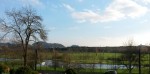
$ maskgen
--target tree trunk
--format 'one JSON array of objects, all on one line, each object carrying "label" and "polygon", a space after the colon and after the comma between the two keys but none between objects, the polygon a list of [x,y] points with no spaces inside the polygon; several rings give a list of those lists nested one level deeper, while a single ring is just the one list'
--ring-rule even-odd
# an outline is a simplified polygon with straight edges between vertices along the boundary
[{"label": "tree trunk", "polygon": [[36,71],[37,69],[37,67],[36,67],[38,59],[38,49],[35,49],[35,65],[34,66]]},{"label": "tree trunk", "polygon": [[24,66],[27,66],[27,54],[28,48],[26,44],[24,51]]},{"label": "tree trunk", "polygon": [[130,71],[132,70],[131,65],[131,60],[130,58],[129,65],[129,74],[133,73]]},{"label": "tree trunk", "polygon": [[24,55],[24,67],[27,66],[27,50],[25,50]]}]

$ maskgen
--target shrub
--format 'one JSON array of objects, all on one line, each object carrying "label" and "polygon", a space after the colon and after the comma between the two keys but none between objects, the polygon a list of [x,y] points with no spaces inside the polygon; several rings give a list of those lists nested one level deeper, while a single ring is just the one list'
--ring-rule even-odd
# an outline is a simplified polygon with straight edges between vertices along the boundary
[{"label": "shrub", "polygon": [[32,71],[32,74],[39,74],[38,71]]},{"label": "shrub", "polygon": [[33,61],[28,61],[28,66],[32,69],[34,69],[35,65],[35,62]]},{"label": "shrub", "polygon": [[30,67],[21,67],[16,70],[16,74],[32,74],[32,71]]},{"label": "shrub", "polygon": [[15,70],[14,69],[10,69],[10,74],[15,74]]},{"label": "shrub", "polygon": [[108,71],[103,74],[117,74],[117,72],[112,70]]},{"label": "shrub", "polygon": [[0,65],[0,74],[2,74],[3,70],[3,69]]},{"label": "shrub", "polygon": [[0,65],[0,74],[2,74],[2,72],[6,72],[5,73],[10,71],[10,69],[7,65],[1,64]]},{"label": "shrub", "polygon": [[75,70],[73,69],[68,69],[64,72],[67,74],[77,74]]}]

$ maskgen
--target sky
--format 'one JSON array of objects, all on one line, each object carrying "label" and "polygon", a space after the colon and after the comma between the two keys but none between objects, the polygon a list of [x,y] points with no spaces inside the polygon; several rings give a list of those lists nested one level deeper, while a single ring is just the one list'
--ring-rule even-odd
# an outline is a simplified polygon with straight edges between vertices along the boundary
[{"label": "sky", "polygon": [[60,43],[66,46],[76,45],[83,46],[120,46],[124,45],[124,43],[131,39],[134,40],[135,44],[137,45],[141,44],[145,45],[146,44],[150,44],[150,13],[150,0],[1,0],[0,5],[0,17],[5,17],[5,11],[13,9],[18,9],[22,7],[25,7],[30,6],[30,7],[35,9],[36,10],[38,15],[42,16],[43,20],[43,23],[48,31],[48,38],[47,42],[50,43]]}]

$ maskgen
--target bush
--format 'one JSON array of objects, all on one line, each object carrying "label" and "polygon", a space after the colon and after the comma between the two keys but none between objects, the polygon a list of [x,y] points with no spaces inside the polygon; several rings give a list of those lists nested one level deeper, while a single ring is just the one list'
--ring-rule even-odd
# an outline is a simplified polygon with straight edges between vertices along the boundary
[{"label": "bush", "polygon": [[32,71],[32,74],[39,74],[38,71]]},{"label": "bush", "polygon": [[33,61],[28,61],[28,66],[33,70],[35,66],[35,62]]},{"label": "bush", "polygon": [[3,70],[3,69],[0,65],[0,74],[2,74]]},{"label": "bush", "polygon": [[112,70],[108,71],[103,74],[117,74],[117,72]]},{"label": "bush", "polygon": [[16,70],[16,74],[32,74],[32,71],[30,67],[21,67]]},{"label": "bush", "polygon": [[10,69],[7,65],[1,64],[0,65],[0,74],[2,74],[2,72],[6,72],[5,73],[10,71]]},{"label": "bush", "polygon": [[73,69],[68,69],[64,72],[67,74],[77,74],[75,70]]},{"label": "bush", "polygon": [[10,74],[15,74],[15,70],[14,69],[10,69]]}]

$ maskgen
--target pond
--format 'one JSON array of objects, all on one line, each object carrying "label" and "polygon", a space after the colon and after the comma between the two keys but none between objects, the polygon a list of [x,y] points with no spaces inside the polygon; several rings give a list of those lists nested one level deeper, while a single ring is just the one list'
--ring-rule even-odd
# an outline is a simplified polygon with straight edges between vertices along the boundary
[{"label": "pond", "polygon": [[[59,61],[57,61],[57,66],[62,67],[62,68],[66,65],[72,67],[74,67],[79,68],[77,67],[84,68],[89,68],[102,69],[125,69],[127,68],[123,65],[119,65],[105,64],[90,64],[76,63],[66,64],[66,63]],[[45,61],[40,64],[42,65],[38,64],[37,66],[54,66],[52,65],[56,64],[56,61],[55,63],[51,60],[45,60]]]}]

